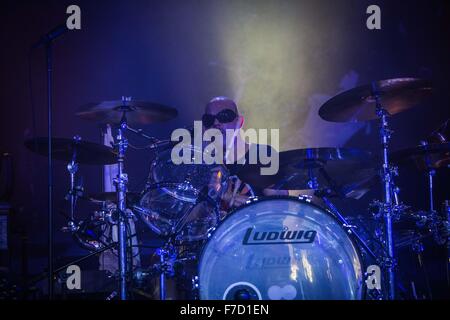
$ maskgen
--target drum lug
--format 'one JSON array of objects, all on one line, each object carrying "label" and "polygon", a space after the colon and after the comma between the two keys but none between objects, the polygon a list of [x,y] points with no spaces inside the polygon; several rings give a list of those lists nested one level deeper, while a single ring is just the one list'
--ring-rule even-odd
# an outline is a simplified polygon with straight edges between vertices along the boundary
[{"label": "drum lug", "polygon": [[298,196],[299,201],[300,200],[305,201],[309,203],[313,202],[312,201],[312,196],[308,195],[302,195],[304,194]]},{"label": "drum lug", "polygon": [[191,278],[192,284],[192,290],[194,297],[198,297],[199,285],[199,277],[197,276],[192,276],[192,280]]},{"label": "drum lug", "polygon": [[358,227],[356,225],[344,224],[343,223],[343,227],[347,229],[355,229]]}]

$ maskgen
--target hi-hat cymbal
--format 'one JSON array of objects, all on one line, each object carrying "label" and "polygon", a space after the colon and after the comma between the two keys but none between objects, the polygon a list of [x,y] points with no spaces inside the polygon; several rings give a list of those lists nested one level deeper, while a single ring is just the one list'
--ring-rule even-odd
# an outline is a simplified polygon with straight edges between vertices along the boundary
[{"label": "hi-hat cymbal", "polygon": [[[363,85],[341,93],[328,100],[319,110],[320,117],[325,120],[335,122],[354,122],[372,120],[378,118],[376,111],[376,100],[373,94],[372,85]],[[430,81],[422,79],[412,78],[399,78],[377,81],[374,83],[378,93],[382,107],[392,115],[402,112],[413,107],[421,102],[432,93],[432,86]]]},{"label": "hi-hat cymbal", "polygon": [[[92,194],[88,196],[88,199],[93,202],[107,202],[105,201],[117,203],[117,193],[115,192],[101,192],[103,193]],[[131,192],[127,192],[126,197],[127,195],[127,202],[131,203],[136,202],[140,194],[139,193]]]},{"label": "hi-hat cymbal", "polygon": [[346,148],[308,148],[287,151],[279,153],[279,172],[275,175],[262,175],[260,169],[266,166],[251,164],[244,165],[238,170],[237,174],[241,180],[251,185],[262,189],[271,186],[279,189],[290,190],[312,189],[311,182],[312,177],[316,178],[320,188],[335,187],[330,185],[331,181],[339,187],[347,186],[345,192],[350,194],[352,184],[357,186],[359,181],[372,177],[375,173],[373,169],[372,157],[370,152],[358,149]]},{"label": "hi-hat cymbal", "polygon": [[176,109],[170,107],[155,103],[141,101],[125,100],[118,100],[114,101],[106,101],[98,103],[91,103],[81,107],[75,115],[85,120],[95,121],[100,123],[119,124],[124,114],[125,114],[128,123],[137,124],[149,124],[167,121],[176,117],[178,113]]},{"label": "hi-hat cymbal", "polygon": [[[75,150],[76,156],[76,162],[82,164],[104,165],[117,163],[117,156],[113,149],[110,147],[99,144],[86,141],[62,138],[52,138],[52,158],[68,162],[72,161]],[[38,137],[38,138],[26,140],[24,144],[30,150],[35,153],[46,156],[48,155],[48,137]]]},{"label": "hi-hat cymbal", "polygon": [[450,142],[445,142],[441,143],[436,143],[418,146],[400,150],[392,153],[391,158],[392,162],[398,165],[409,164],[407,163],[416,165],[418,169],[423,170],[435,169],[442,168],[448,168],[450,165]]}]

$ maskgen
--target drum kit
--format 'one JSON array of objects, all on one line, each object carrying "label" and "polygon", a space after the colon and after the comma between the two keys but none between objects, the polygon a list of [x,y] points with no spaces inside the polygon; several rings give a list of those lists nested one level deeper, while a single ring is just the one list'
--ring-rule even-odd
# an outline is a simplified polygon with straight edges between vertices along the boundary
[{"label": "drum kit", "polygon": [[[177,117],[176,109],[158,104],[132,100],[125,97],[118,101],[109,101],[83,106],[75,115],[81,119],[113,126],[116,132],[114,145],[107,146],[81,140],[78,136],[71,139],[52,138],[52,155],[56,160],[66,161],[71,183],[69,192],[70,214],[65,231],[72,233],[78,242],[95,254],[114,247],[117,253],[119,299],[130,299],[136,275],[132,265],[129,220],[139,221],[145,229],[163,239],[164,244],[156,252],[158,259],[138,274],[152,279],[152,285],[158,285],[160,299],[172,298],[166,284],[174,278],[175,265],[194,265],[191,271],[181,274],[189,288],[183,299],[216,299],[235,300],[276,299],[296,300],[313,299],[397,299],[396,276],[398,269],[393,225],[399,221],[412,220],[428,234],[445,229],[440,238],[448,236],[448,225],[445,217],[439,214],[433,201],[433,177],[438,169],[450,165],[450,146],[447,122],[420,145],[395,152],[390,152],[389,141],[393,132],[389,129],[388,118],[423,102],[432,92],[432,85],[425,79],[401,78],[373,82],[341,93],[327,101],[319,110],[320,117],[327,121],[346,122],[379,120],[380,126],[380,158],[357,148],[311,148],[279,152],[280,171],[274,176],[261,176],[258,165],[243,165],[237,173],[238,178],[251,186],[279,190],[296,190],[295,195],[250,196],[244,205],[223,211],[220,200],[232,176],[226,165],[196,164],[174,164],[171,160],[171,144],[168,140],[160,141],[129,125],[155,124]],[[394,181],[398,166],[411,161],[429,174],[430,207],[425,211],[414,211],[399,200],[399,190]],[[145,188],[134,193],[128,190],[128,176],[124,166],[128,147],[127,132],[149,139],[149,148],[156,152]],[[376,223],[376,233],[363,233],[334,204],[334,199],[358,199],[378,184],[382,184],[383,198],[370,204],[368,211]],[[117,175],[113,181],[117,191],[85,195],[83,190],[75,184],[79,164],[117,165]],[[79,199],[102,205],[102,209],[82,220],[78,219],[76,204]],[[37,154],[48,155],[48,138],[35,138],[25,142],[26,147]],[[367,270],[369,265],[378,265],[382,275],[377,278]],[[116,229],[116,236],[106,238],[105,231]],[[191,154],[202,151],[192,146]]]}]

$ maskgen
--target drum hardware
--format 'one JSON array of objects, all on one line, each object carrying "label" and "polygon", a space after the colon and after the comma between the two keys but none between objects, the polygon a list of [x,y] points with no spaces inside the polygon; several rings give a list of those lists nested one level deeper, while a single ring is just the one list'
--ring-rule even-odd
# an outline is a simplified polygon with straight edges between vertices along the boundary
[{"label": "drum hardware", "polygon": [[192,276],[191,280],[192,286],[192,290],[194,295],[198,298],[199,292],[198,294],[199,286],[199,278],[196,274],[196,276]]},{"label": "drum hardware", "polygon": [[448,239],[448,226],[447,219],[439,215],[438,212],[434,211],[432,212],[431,213],[431,217],[430,230],[433,236],[434,241],[439,245],[443,245],[447,243]]},{"label": "drum hardware", "polygon": [[153,142],[156,143],[160,142],[159,140],[154,137],[150,136],[147,134],[141,129],[135,129],[129,126],[128,125],[126,129],[131,132],[136,134],[137,135]]},{"label": "drum hardware", "polygon": [[450,201],[448,200],[447,200],[443,202],[442,207],[444,215],[443,218],[444,218],[445,232],[446,230],[445,235],[447,251],[446,271],[447,275],[447,284],[450,288]]},{"label": "drum hardware", "polygon": [[128,270],[127,261],[127,250],[126,235],[127,237],[126,223],[128,216],[126,212],[126,201],[128,177],[124,170],[124,165],[125,153],[128,146],[128,142],[123,132],[127,127],[127,112],[131,110],[128,104],[131,100],[131,97],[122,97],[122,104],[118,109],[122,112],[119,128],[118,126],[115,146],[118,150],[118,156],[117,160],[118,164],[118,176],[113,180],[117,191],[117,208],[119,215],[118,233],[119,241],[119,282],[120,300],[127,300],[127,274]]},{"label": "drum hardware", "polygon": [[135,277],[139,278],[142,283],[142,278],[150,278],[158,275],[159,291],[159,300],[166,300],[166,283],[167,277],[173,277],[175,273],[174,265],[178,260],[177,252],[175,248],[172,243],[171,238],[160,247],[156,249],[155,253],[159,258],[158,263],[154,263],[150,270],[135,273]]},{"label": "drum hardware", "polygon": [[388,143],[391,137],[392,130],[389,129],[388,125],[387,116],[390,115],[387,110],[383,108],[380,101],[380,97],[376,83],[372,82],[372,93],[375,97],[376,105],[376,113],[379,118],[381,123],[380,132],[381,143],[383,151],[383,155],[382,170],[383,170],[382,179],[384,183],[384,196],[383,200],[384,202],[380,209],[383,213],[385,222],[385,242],[388,253],[388,257],[385,257],[384,265],[386,266],[388,274],[388,297],[391,301],[395,299],[395,270],[396,260],[395,262],[393,235],[392,216],[394,209],[393,202],[391,198],[393,187],[393,172],[389,162]]},{"label": "drum hardware", "polygon": [[68,195],[70,199],[70,219],[67,226],[68,230],[72,232],[76,231],[77,228],[75,224],[75,211],[77,198],[80,192],[82,196],[82,187],[75,187],[75,180],[76,174],[78,170],[78,165],[76,161],[77,159],[77,143],[82,140],[80,136],[74,136],[74,142],[73,155],[71,160],[68,164],[67,167],[70,177],[70,189]]},{"label": "drum hardware", "polygon": [[393,162],[404,165],[408,164],[413,164],[421,171],[425,172],[427,179],[429,208],[427,212],[421,212],[422,216],[423,225],[417,224],[419,228],[426,228],[433,236],[436,243],[441,245],[445,243],[445,239],[442,235],[445,228],[445,218],[441,217],[436,210],[434,202],[434,179],[438,169],[445,168],[448,164],[450,149],[450,144],[447,140],[448,130],[448,119],[440,128],[432,133],[429,138],[421,142],[419,146],[404,149],[394,152],[392,155]]},{"label": "drum hardware", "polygon": [[436,169],[445,167],[448,161],[448,155],[450,152],[450,143],[448,142],[429,144],[425,141],[422,141],[420,146],[401,150],[394,153],[393,156],[394,161],[401,164],[412,162],[417,166],[420,171],[425,171],[427,175],[428,185],[429,209],[430,213],[435,211],[433,189],[433,181],[436,174]]},{"label": "drum hardware", "polygon": [[[152,274],[159,274],[160,299],[166,299],[166,279],[173,274],[175,262],[187,261],[191,259],[178,257],[172,244],[178,241],[185,241],[188,247],[196,240],[214,242],[215,235],[223,231],[217,211],[204,212],[197,207],[207,203],[211,208],[216,206],[225,182],[211,174],[210,168],[198,166],[172,169],[164,157],[173,142],[166,140],[160,141],[146,134],[140,129],[130,128],[127,123],[152,123],[173,117],[173,111],[132,101],[124,96],[121,102],[114,101],[93,105],[78,114],[81,118],[103,122],[115,119],[119,124],[117,128],[118,134],[114,149],[98,145],[94,146],[79,139],[74,142],[63,141],[61,150],[54,149],[55,157],[69,161],[67,168],[71,178],[71,186],[67,199],[71,201],[69,228],[73,233],[82,232],[89,222],[119,224],[119,251],[120,289],[117,294],[124,300],[132,289],[127,289],[130,276],[126,254],[128,249],[126,220],[130,217],[129,207],[156,233],[166,238],[167,242],[157,250],[159,262],[154,265]],[[431,89],[417,79],[394,79],[381,87],[382,82],[373,82],[370,87],[370,94],[362,99],[364,106],[351,106],[357,115],[352,114],[352,120],[380,119],[380,137],[383,153],[381,176],[383,184],[383,201],[373,201],[371,207],[375,218],[384,219],[384,226],[376,232],[380,242],[386,243],[380,255],[371,248],[369,239],[364,239],[357,226],[349,221],[336,207],[329,198],[336,197],[343,199],[362,196],[375,183],[371,154],[363,150],[344,148],[313,148],[280,152],[280,173],[275,176],[258,177],[260,170],[254,175],[246,164],[238,175],[244,181],[263,188],[272,184],[275,189],[295,189],[300,187],[314,191],[314,195],[321,199],[332,216],[348,236],[388,274],[389,287],[384,289],[390,298],[396,298],[394,285],[396,264],[392,231],[393,222],[412,220],[417,228],[424,233],[411,238],[408,244],[420,252],[420,240],[429,235],[441,236],[442,222],[434,210],[433,195],[433,177],[436,168],[442,167],[441,162],[429,161],[427,175],[429,184],[430,212],[407,212],[410,208],[400,202],[399,189],[393,182],[398,170],[390,163],[396,163],[397,156],[403,160],[412,158],[399,153],[390,154],[388,146],[391,134],[387,121],[389,116],[410,108],[405,102],[412,98],[417,103]],[[74,215],[77,199],[82,198],[82,188],[75,186],[75,179],[79,164],[87,163],[108,164],[112,158],[114,163],[119,163],[119,175],[114,181],[117,192],[91,195],[87,198],[94,202],[117,202],[118,221],[113,220],[111,212],[107,210],[102,214],[76,224]],[[161,149],[152,165],[152,176],[143,192],[139,195],[127,192],[128,178],[124,170],[123,163],[128,145],[125,135],[127,130],[151,141],[147,149]],[[406,152],[425,161],[430,154],[440,156],[443,152],[448,154],[447,141],[438,144],[422,145],[417,149]],[[269,199],[256,197],[243,206],[257,205]],[[217,193],[210,193],[212,181],[221,185]],[[33,151],[40,153],[47,151],[43,145]],[[192,282],[202,289],[202,278]],[[370,291],[371,296],[380,298],[381,292]],[[356,88],[349,91],[347,97],[355,97]],[[244,286],[243,292],[253,292],[252,286]],[[416,94],[421,98],[413,98],[415,89],[424,92]],[[336,177],[340,174],[347,177],[347,182]],[[400,240],[394,247],[399,248],[404,244]],[[410,98],[402,97],[406,90]],[[347,172],[343,169],[346,165],[351,168]],[[289,290],[285,292],[280,289],[281,294],[289,294]],[[151,194],[149,190],[155,190],[159,193]],[[255,235],[258,231],[253,231],[247,235]],[[273,234],[287,231],[275,230]],[[362,272],[362,279],[369,275]],[[271,241],[269,236],[264,241]],[[34,145],[39,144],[35,138]],[[94,246],[91,250],[101,248]],[[390,101],[396,101],[396,106]]]},{"label": "drum hardware", "polygon": [[[66,199],[70,200],[70,212],[67,225],[61,230],[71,232],[76,238],[81,226],[84,223],[81,221],[77,223],[75,214],[77,198],[82,197],[83,187],[75,185],[76,176],[79,164],[111,164],[115,162],[114,158],[115,154],[112,148],[81,140],[80,136],[76,136],[72,139],[40,137],[28,140],[24,143],[27,148],[33,152],[42,155],[47,156],[51,155],[52,158],[68,162],[67,169],[70,176],[70,189]],[[40,276],[38,281],[44,278],[49,278],[49,289],[50,297],[52,292],[53,278],[56,274],[65,268],[54,269],[52,263],[45,277]],[[93,256],[90,254],[72,263],[76,263]],[[99,253],[106,249],[102,248],[94,252]],[[96,249],[94,245],[90,250]],[[50,254],[49,258],[52,262],[52,258]],[[84,242],[79,239],[81,244]]]},{"label": "drum hardware", "polygon": [[163,233],[162,234],[160,230],[154,230],[154,226],[148,221],[155,220],[159,220],[165,223],[166,223],[170,224],[170,220],[167,219],[161,216],[158,212],[154,211],[135,205],[132,208],[135,213],[137,213],[137,216],[140,217],[143,222],[151,229],[155,231],[155,233],[160,233],[164,236],[168,236],[170,234],[168,233]]},{"label": "drum hardware", "polygon": [[160,300],[166,300],[166,286],[165,288],[166,282],[166,272],[168,272],[170,267],[167,263],[166,265],[165,256],[168,252],[167,252],[163,249],[158,249],[157,252],[160,258],[160,262],[159,265],[154,266],[159,270],[160,276],[159,274],[160,295]]},{"label": "drum hardware", "polygon": [[128,141],[124,134],[126,130],[136,133],[147,138],[151,138],[139,130],[129,127],[130,123],[145,124],[152,124],[158,122],[166,121],[176,117],[178,113],[176,109],[159,104],[133,100],[129,97],[122,96],[121,101],[107,101],[99,103],[93,103],[83,106],[76,114],[79,118],[103,123],[118,124],[116,139],[114,146],[117,151],[118,174],[114,181],[116,187],[117,197],[117,208],[119,216],[118,221],[119,253],[119,295],[121,300],[127,300],[128,293],[127,286],[128,275],[127,254],[127,222],[130,213],[127,212],[127,192],[128,176],[124,170],[124,165],[125,155],[128,145]]},{"label": "drum hardware", "polygon": [[72,232],[73,237],[78,244],[85,249],[90,251],[94,251],[108,245],[105,241],[109,240],[107,239],[103,240],[105,232],[108,226],[111,227],[117,225],[117,221],[113,221],[111,210],[105,210],[95,211],[89,217],[78,222]]},{"label": "drum hardware", "polygon": [[[81,195],[82,188],[75,186],[75,178],[78,168],[78,163],[91,164],[111,164],[115,162],[114,158],[115,154],[112,148],[81,140],[80,136],[75,136],[73,140],[56,138],[51,139],[53,147],[51,152],[54,158],[60,160],[68,160],[67,169],[70,175],[70,188],[68,196],[70,200],[70,215],[68,225],[63,231],[71,231],[81,244],[87,244],[87,242],[80,239],[78,232],[86,227],[84,220],[77,224],[75,218],[75,210],[77,198]],[[44,154],[50,149],[46,138],[37,138],[25,141],[25,146],[35,153]],[[126,140],[124,141],[120,131],[118,139],[119,159],[119,169],[123,164],[123,157],[126,147]],[[126,175],[123,174],[123,165],[117,182],[123,191],[123,186],[126,181]],[[98,245],[89,246],[85,247],[89,249],[97,249]],[[119,221],[119,231],[121,225]],[[122,252],[125,258],[126,254]],[[123,200],[123,197],[118,198]],[[123,229],[126,227],[122,225]]]},{"label": "drum hardware", "polygon": [[393,132],[388,125],[388,117],[406,110],[418,104],[431,95],[432,91],[431,83],[427,80],[411,78],[400,78],[372,82],[370,85],[361,86],[339,94],[326,102],[319,110],[319,115],[326,121],[344,122],[365,121],[378,119],[380,123],[380,140],[382,149],[381,178],[383,185],[383,200],[372,204],[379,207],[384,219],[384,228],[383,232],[387,255],[384,259],[384,264],[388,280],[386,290],[388,299],[395,299],[395,259],[392,222],[396,211],[400,213],[403,208],[398,198],[398,190],[394,184],[393,177],[395,173],[390,163],[388,143]]}]

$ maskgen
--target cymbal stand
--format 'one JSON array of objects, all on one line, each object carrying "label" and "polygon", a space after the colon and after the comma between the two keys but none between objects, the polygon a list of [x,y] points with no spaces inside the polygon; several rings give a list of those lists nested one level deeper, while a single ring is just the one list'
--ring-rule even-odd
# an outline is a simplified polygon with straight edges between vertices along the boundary
[{"label": "cymbal stand", "polygon": [[[390,165],[389,160],[389,150],[388,146],[392,132],[389,128],[387,119],[389,115],[388,111],[381,105],[379,92],[377,87],[376,82],[372,82],[372,95],[375,99],[376,105],[376,113],[380,121],[380,135],[382,150],[382,167],[381,176],[383,183],[383,201],[378,203],[380,212],[381,212],[384,219],[384,244],[386,248],[387,254],[384,260],[383,266],[387,273],[387,285],[385,285],[388,299],[393,301],[395,298],[395,267],[396,263],[394,250],[393,231],[393,220],[396,209],[396,205],[393,200],[393,192],[397,190],[393,184],[393,170]],[[398,201],[397,194],[394,200]]]},{"label": "cymbal stand", "polygon": [[128,178],[127,174],[124,171],[124,167],[125,153],[128,146],[128,141],[124,135],[127,125],[126,112],[131,110],[126,104],[132,99],[128,97],[122,97],[123,106],[117,111],[122,111],[122,118],[119,126],[117,130],[116,145],[118,149],[118,176],[113,180],[116,187],[117,197],[117,206],[119,213],[119,224],[118,228],[119,248],[119,284],[120,292],[119,296],[121,300],[127,300],[128,293],[127,286],[127,274],[128,270],[127,263],[127,232],[126,228],[128,216],[127,217],[126,202],[126,198]]},{"label": "cymbal stand", "polygon": [[157,249],[156,253],[160,258],[160,262],[154,266],[159,274],[159,282],[160,286],[159,290],[160,296],[160,300],[166,300],[166,276],[169,275],[169,276],[174,274],[174,270],[173,261],[176,256],[174,249],[169,240],[169,241],[165,243],[162,247]]}]

